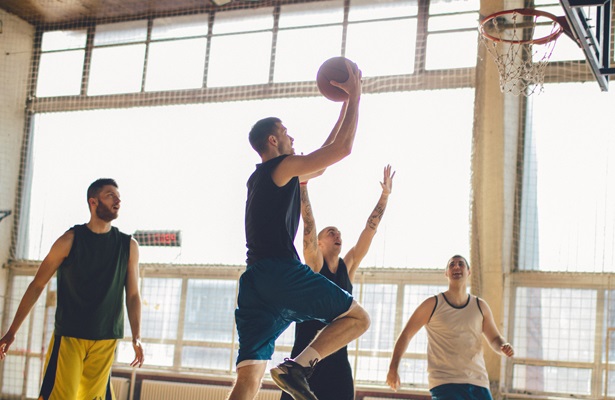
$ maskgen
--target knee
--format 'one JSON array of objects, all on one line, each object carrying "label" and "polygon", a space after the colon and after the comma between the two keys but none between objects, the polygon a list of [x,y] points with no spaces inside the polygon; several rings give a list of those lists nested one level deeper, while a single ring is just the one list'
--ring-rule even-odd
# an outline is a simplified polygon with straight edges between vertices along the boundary
[{"label": "knee", "polygon": [[371,319],[367,311],[361,306],[357,307],[359,312],[357,314],[357,322],[359,326],[363,333],[367,331],[371,325]]},{"label": "knee", "polygon": [[264,371],[266,364],[262,364],[262,366],[258,365],[252,365],[241,367],[237,369],[237,377],[229,398],[229,400],[239,399],[254,398],[261,386]]}]

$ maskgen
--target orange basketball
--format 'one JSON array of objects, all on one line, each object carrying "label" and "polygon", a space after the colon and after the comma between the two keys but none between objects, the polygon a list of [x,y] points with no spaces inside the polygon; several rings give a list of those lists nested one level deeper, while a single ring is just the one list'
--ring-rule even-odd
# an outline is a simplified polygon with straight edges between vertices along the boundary
[{"label": "orange basketball", "polygon": [[333,57],[325,61],[320,67],[317,73],[316,82],[320,93],[328,99],[333,101],[340,102],[347,100],[347,93],[341,89],[332,85],[329,81],[334,81],[342,83],[348,80],[349,76],[346,65],[346,61],[352,62],[344,57],[338,56],[340,57]]}]

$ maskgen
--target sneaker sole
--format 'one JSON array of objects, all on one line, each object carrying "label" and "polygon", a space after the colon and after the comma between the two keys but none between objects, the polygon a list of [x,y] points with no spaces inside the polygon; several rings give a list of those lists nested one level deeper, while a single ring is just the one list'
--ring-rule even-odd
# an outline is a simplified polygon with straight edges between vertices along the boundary
[{"label": "sneaker sole", "polygon": [[302,392],[295,389],[289,386],[287,382],[280,375],[287,375],[276,368],[273,368],[270,372],[272,378],[278,387],[293,397],[294,400],[319,400],[314,395]]}]

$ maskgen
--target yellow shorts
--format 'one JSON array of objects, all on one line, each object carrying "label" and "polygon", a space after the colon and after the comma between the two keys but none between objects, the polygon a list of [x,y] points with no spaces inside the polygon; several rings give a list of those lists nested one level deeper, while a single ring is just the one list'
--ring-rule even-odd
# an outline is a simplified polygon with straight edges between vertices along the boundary
[{"label": "yellow shorts", "polygon": [[90,340],[54,335],[51,340],[46,358],[45,370],[39,400],[115,400],[110,380],[111,374],[111,369],[114,359],[117,339],[105,340]]}]

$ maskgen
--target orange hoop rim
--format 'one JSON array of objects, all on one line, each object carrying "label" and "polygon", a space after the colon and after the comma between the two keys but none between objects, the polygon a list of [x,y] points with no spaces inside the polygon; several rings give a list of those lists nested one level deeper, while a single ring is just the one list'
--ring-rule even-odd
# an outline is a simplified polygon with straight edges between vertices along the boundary
[{"label": "orange hoop rim", "polygon": [[[564,29],[556,16],[548,12],[540,10],[528,8],[519,8],[515,9],[503,10],[489,15],[482,20],[480,24],[480,32],[482,36],[492,41],[500,43],[517,44],[533,44],[542,45],[557,39],[564,31]],[[515,40],[503,39],[489,34],[485,32],[484,25],[490,21],[502,15],[515,14],[514,13],[526,16],[541,16],[550,19],[557,24],[558,28],[552,33],[546,36],[537,39]]]}]

